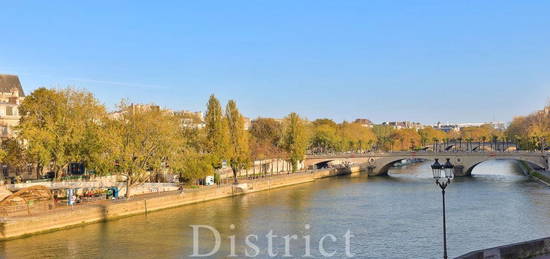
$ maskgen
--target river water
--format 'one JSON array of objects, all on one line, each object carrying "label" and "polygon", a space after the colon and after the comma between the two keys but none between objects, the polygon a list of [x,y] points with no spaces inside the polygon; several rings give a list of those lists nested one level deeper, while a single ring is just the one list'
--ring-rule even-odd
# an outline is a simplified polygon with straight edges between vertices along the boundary
[{"label": "river water", "polygon": [[[314,258],[336,251],[333,258],[343,258],[350,252],[357,258],[442,258],[441,192],[432,180],[428,162],[390,170],[390,177],[337,177],[275,190],[203,203],[136,216],[0,243],[0,257],[5,258],[189,258],[193,252],[193,243],[197,245],[200,253],[208,253],[215,247],[213,231],[198,226],[198,242],[193,242],[193,230],[192,225],[207,225],[220,233],[221,247],[211,258],[226,258],[231,252],[230,236],[235,236],[235,258],[244,258],[247,250],[251,256],[257,252],[244,242],[247,235],[257,235],[257,239],[250,237],[249,241],[260,248],[258,258],[269,258],[269,239],[265,236],[270,233],[278,237],[272,237],[272,252],[281,257],[287,252],[292,257],[302,257],[308,250]],[[447,189],[447,220],[449,257],[454,257],[474,250],[550,236],[550,189],[523,176],[512,161],[488,161],[475,168],[473,177],[456,179]],[[322,245],[325,251],[320,250],[319,240],[329,234],[335,235],[336,241],[327,236]],[[291,239],[285,252],[285,235],[296,235],[297,240]],[[351,236],[347,247],[345,235],[349,229]]]}]

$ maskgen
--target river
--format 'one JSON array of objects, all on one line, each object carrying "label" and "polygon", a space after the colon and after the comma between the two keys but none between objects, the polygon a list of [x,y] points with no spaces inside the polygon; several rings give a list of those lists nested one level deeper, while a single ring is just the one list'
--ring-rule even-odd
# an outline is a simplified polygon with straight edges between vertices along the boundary
[{"label": "river", "polygon": [[[243,196],[218,200],[100,223],[0,243],[0,257],[5,258],[188,258],[193,252],[193,225],[207,225],[219,232],[222,240],[219,252],[209,258],[226,258],[231,252],[230,236],[235,236],[235,253],[239,259],[245,257],[245,249],[253,256],[255,251],[248,246],[244,240],[247,235],[257,235],[259,239],[251,239],[260,249],[258,258],[268,258],[269,239],[265,236],[270,232],[274,235],[272,252],[279,257],[285,254],[285,241],[281,236],[296,235],[298,240],[290,240],[287,252],[293,257],[302,257],[307,250],[314,257],[320,257],[323,252],[330,253],[335,252],[334,258],[343,258],[350,252],[357,258],[442,258],[441,191],[432,181],[428,162],[390,170],[390,177],[337,177],[275,190],[250,194]],[[447,221],[449,257],[454,257],[474,250],[550,236],[550,189],[522,175],[513,161],[488,161],[475,168],[472,177],[456,179],[447,189]],[[214,236],[210,230],[196,226],[200,230],[198,247],[201,253],[207,253],[214,248]],[[329,237],[324,239],[323,251],[319,250],[319,240],[328,233],[334,235],[336,242]],[[347,230],[352,236],[348,238],[350,251],[345,251]],[[310,249],[306,249],[306,237],[310,239]]]}]

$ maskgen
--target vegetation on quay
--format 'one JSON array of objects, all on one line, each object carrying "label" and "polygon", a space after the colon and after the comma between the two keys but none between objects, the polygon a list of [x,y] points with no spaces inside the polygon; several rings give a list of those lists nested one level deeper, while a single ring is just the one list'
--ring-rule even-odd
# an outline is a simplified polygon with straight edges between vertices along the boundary
[{"label": "vegetation on quay", "polygon": [[[168,173],[178,175],[181,181],[193,183],[220,168],[224,161],[233,170],[236,182],[237,172],[251,166],[250,133],[244,130],[244,118],[240,113],[234,100],[230,100],[223,111],[219,101],[213,94],[208,101],[204,128],[200,127],[196,118],[189,118],[189,114],[183,114],[162,109],[154,105],[134,105],[122,100],[114,113],[108,113],[106,108],[89,91],[70,89],[51,89],[41,88],[32,92],[23,102],[20,107],[22,116],[16,137],[2,141],[0,156],[3,163],[22,171],[32,168],[42,175],[47,172],[53,173],[56,181],[65,174],[70,163],[84,163],[87,169],[93,171],[98,175],[115,174],[125,176],[128,188],[148,181],[165,180],[158,178]],[[307,140],[305,133],[305,121],[293,112],[281,123],[276,124],[280,128],[280,157],[286,159],[293,164],[295,169],[298,162],[304,159]],[[262,135],[256,135],[255,143],[266,142]]]},{"label": "vegetation on quay", "polygon": [[516,117],[506,131],[496,129],[491,125],[487,124],[479,126],[464,127],[457,131],[451,131],[447,133],[432,127],[425,127],[417,130],[409,128],[398,129],[384,125],[375,125],[371,127],[364,127],[360,124],[345,122],[338,124],[329,119],[319,119],[309,123],[308,129],[310,133],[309,150],[315,152],[333,152],[354,151],[377,150],[388,151],[413,150],[440,143],[461,143],[465,145],[470,145],[470,150],[474,142],[484,145],[499,142],[512,142],[517,144],[518,148],[526,150],[540,150],[548,146],[550,142],[550,104],[543,109],[524,117]]},{"label": "vegetation on quay", "polygon": [[168,173],[178,175],[181,181],[193,183],[207,175],[211,175],[225,164],[231,168],[236,182],[238,172],[250,168],[253,161],[267,159],[287,159],[295,172],[307,152],[363,152],[371,150],[405,150],[418,149],[442,142],[479,142],[516,141],[520,147],[527,149],[542,148],[550,139],[550,120],[547,106],[545,110],[523,117],[516,117],[507,131],[496,130],[490,125],[462,128],[460,132],[447,133],[431,127],[419,129],[396,129],[390,126],[376,125],[369,127],[362,124],[345,122],[337,123],[329,119],[318,119],[310,122],[293,112],[281,120],[270,118],[258,118],[252,122],[249,129],[245,131],[245,119],[238,109],[235,100],[228,101],[224,110],[219,100],[213,95],[208,100],[204,121],[193,115],[165,110],[153,105],[133,105],[124,100],[119,103],[116,112],[110,113],[91,93],[84,90],[39,88],[26,97],[20,107],[21,120],[16,138],[2,141],[0,155],[1,162],[22,172],[31,168],[41,174],[52,171],[55,179],[61,179],[70,163],[83,163],[98,175],[117,174],[125,177],[129,187],[149,181],[164,180],[158,178]]},{"label": "vegetation on quay", "polygon": [[508,138],[518,143],[519,146],[523,149],[532,150],[546,148],[550,142],[550,103],[545,108],[526,116],[515,117],[508,128],[506,134]]}]

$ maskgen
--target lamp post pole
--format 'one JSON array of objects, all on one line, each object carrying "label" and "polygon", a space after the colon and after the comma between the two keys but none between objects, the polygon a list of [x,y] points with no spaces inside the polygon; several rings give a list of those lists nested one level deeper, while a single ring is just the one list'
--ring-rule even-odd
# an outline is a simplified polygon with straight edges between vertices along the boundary
[{"label": "lamp post pole", "polygon": [[446,215],[445,196],[445,188],[447,187],[447,183],[443,183],[437,182],[438,186],[441,188],[442,194],[442,198],[443,222],[443,229],[444,255],[444,259],[448,259],[447,250],[446,229]]},{"label": "lamp post pole", "polygon": [[435,163],[431,166],[436,185],[440,187],[442,192],[442,196],[443,224],[443,242],[444,254],[443,258],[446,259],[448,258],[447,250],[446,227],[446,214],[445,193],[445,189],[451,182],[454,177],[454,167],[451,163],[449,158],[447,158],[447,162],[443,165],[439,163],[438,159],[435,159]]}]

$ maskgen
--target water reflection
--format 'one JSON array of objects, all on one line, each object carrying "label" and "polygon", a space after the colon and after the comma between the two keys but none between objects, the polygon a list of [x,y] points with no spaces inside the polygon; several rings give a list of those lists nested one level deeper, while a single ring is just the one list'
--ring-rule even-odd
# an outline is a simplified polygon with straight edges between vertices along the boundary
[{"label": "water reflection", "polygon": [[[224,239],[217,258],[225,258],[230,252],[228,236],[235,235],[238,255],[244,257],[244,239],[249,233],[263,237],[270,231],[279,236],[296,234],[300,239],[291,244],[291,254],[298,257],[304,254],[303,236],[311,234],[313,256],[319,257],[318,240],[328,232],[340,238],[338,243],[327,242],[326,250],[335,250],[337,259],[344,256],[342,237],[349,228],[355,236],[352,240],[352,251],[358,258],[441,258],[441,199],[439,187],[432,183],[430,162],[391,169],[389,177],[344,177],[328,179],[281,189],[203,203],[102,223],[0,243],[0,257],[15,258],[115,258],[184,258],[192,253],[192,230],[190,225],[209,225],[219,230]],[[448,189],[448,238],[450,256],[455,256],[472,250],[531,239],[550,235],[550,189],[530,180],[519,172],[512,161],[488,161],[474,168],[473,177],[456,179]],[[201,234],[203,251],[209,250],[213,245],[211,236]],[[274,241],[275,250],[281,255],[284,251],[284,241],[280,238]],[[255,243],[262,248],[260,257],[265,258],[267,254],[265,237]],[[306,223],[312,227],[308,231],[305,227]]]}]

